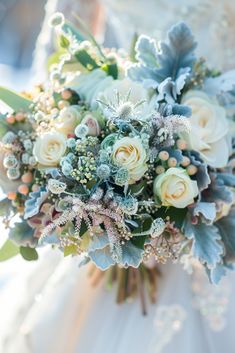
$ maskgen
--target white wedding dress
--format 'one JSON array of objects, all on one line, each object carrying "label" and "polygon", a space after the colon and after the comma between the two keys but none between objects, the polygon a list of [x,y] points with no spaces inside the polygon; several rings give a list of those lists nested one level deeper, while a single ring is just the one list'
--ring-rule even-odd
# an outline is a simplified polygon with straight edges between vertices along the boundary
[{"label": "white wedding dress", "polygon": [[[115,304],[115,288],[107,290],[101,280],[96,286],[92,285],[87,273],[88,267],[79,268],[77,258],[62,258],[61,253],[42,248],[39,261],[35,263],[25,263],[19,257],[0,266],[0,352],[5,353],[235,353],[234,321],[235,315],[235,274],[232,273],[217,286],[210,285],[199,267],[191,276],[184,271],[181,265],[168,264],[160,267],[162,275],[159,281],[157,304],[148,304],[148,315],[143,317],[139,300],[119,305]],[[108,9],[107,17],[109,24],[120,44],[126,47],[128,42],[135,30],[160,36],[170,24],[186,17],[193,28],[195,34],[200,41],[199,52],[207,56],[211,64],[224,69],[233,67],[231,59],[235,57],[235,47],[233,41],[234,30],[229,25],[235,21],[235,5],[226,1],[213,0],[201,1],[193,0],[189,1],[131,0],[104,0]],[[214,30],[220,28],[217,36]],[[54,7],[57,1],[51,0]],[[73,0],[67,0],[72,6]]]}]

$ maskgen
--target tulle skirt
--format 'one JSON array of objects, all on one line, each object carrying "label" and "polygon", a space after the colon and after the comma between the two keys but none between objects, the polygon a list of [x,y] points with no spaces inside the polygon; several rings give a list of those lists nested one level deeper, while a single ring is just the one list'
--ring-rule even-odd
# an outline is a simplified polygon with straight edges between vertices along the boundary
[{"label": "tulle skirt", "polygon": [[234,331],[235,305],[235,277],[233,273],[218,286],[211,286],[200,270],[190,276],[178,265],[169,264],[161,266],[161,275],[158,286],[158,296],[156,304],[147,304],[147,315],[143,316],[140,302],[137,298],[131,302],[117,305],[115,301],[116,293],[116,288],[107,289],[103,280],[99,281],[94,285],[88,275],[88,265],[79,269],[77,258],[63,259],[60,253],[42,250],[39,262],[29,264],[18,258],[2,265],[1,271],[0,314],[0,328],[1,334],[0,351],[6,353],[149,353],[234,353],[235,339]]}]

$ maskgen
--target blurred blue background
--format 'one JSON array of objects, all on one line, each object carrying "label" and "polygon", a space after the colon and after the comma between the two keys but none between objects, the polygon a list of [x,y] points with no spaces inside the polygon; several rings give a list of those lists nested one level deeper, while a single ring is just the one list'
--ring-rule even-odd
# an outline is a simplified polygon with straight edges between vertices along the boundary
[{"label": "blurred blue background", "polygon": [[44,7],[47,0],[0,0],[0,81],[0,85],[4,85],[16,89],[21,89],[23,84],[27,83],[27,78],[32,62],[36,39],[39,33],[44,16]]}]

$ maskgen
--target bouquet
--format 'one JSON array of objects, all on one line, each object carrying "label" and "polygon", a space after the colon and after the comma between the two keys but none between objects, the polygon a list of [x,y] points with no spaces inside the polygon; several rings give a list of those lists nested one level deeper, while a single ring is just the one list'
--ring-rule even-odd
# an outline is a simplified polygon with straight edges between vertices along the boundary
[{"label": "bouquet", "polygon": [[159,43],[143,34],[134,40],[130,54],[120,50],[103,48],[88,32],[83,24],[81,32],[65,20],[62,14],[57,13],[50,19],[50,25],[54,27],[58,40],[58,51],[48,59],[49,73],[48,82],[35,87],[33,91],[19,95],[4,88],[0,88],[0,99],[9,106],[9,113],[1,115],[0,169],[0,185],[6,196],[0,203],[1,215],[9,232],[9,238],[0,251],[0,258],[5,259],[19,253],[27,260],[37,259],[37,248],[47,244],[59,248],[65,255],[77,256],[81,265],[90,262],[103,271],[111,268],[111,278],[118,277],[122,285],[119,289],[119,300],[123,299],[135,291],[142,279],[147,279],[154,295],[156,264],[173,260],[189,265],[196,261],[203,265],[211,281],[216,284],[227,270],[232,268],[235,257],[234,154],[234,113],[235,91],[231,74],[223,74],[207,67],[205,60],[195,56],[196,42],[187,24],[180,23],[171,28],[166,41]]}]

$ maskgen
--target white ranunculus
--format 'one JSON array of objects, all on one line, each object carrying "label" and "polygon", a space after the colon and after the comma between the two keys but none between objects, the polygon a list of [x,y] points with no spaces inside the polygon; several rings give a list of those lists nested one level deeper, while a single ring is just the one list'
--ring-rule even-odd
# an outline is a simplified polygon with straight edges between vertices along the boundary
[{"label": "white ranunculus", "polygon": [[184,135],[190,149],[194,150],[199,152],[203,160],[210,166],[216,168],[221,168],[227,165],[229,155],[228,122],[226,118],[226,112],[224,108],[218,105],[218,102],[211,99],[208,95],[203,92],[195,90],[191,90],[183,97],[182,103],[192,108],[192,115],[190,118],[190,132]]},{"label": "white ranunculus", "polygon": [[66,135],[66,136],[73,133],[75,128],[81,121],[81,115],[79,111],[78,106],[74,105],[70,106],[63,109],[61,111],[58,118],[55,121],[54,126],[57,131],[62,133]]},{"label": "white ranunculus", "polygon": [[129,137],[124,137],[114,143],[112,157],[114,163],[118,166],[123,167],[127,169],[129,174],[129,184],[132,184],[137,181],[141,179],[147,170],[148,168],[146,163],[147,159],[146,149],[144,148],[140,139],[136,137],[133,138]]},{"label": "white ranunculus", "polygon": [[197,182],[191,179],[184,168],[169,168],[166,172],[161,174],[157,176],[154,182],[154,194],[158,196],[161,201],[163,206],[172,206],[178,208],[184,208],[193,203],[195,198],[199,192]]},{"label": "white ranunculus", "polygon": [[66,139],[64,135],[64,134],[57,132],[48,132],[39,136],[36,141],[34,146],[33,153],[38,163],[42,165],[43,166],[54,166],[58,165],[61,158],[65,153],[66,149]]}]

